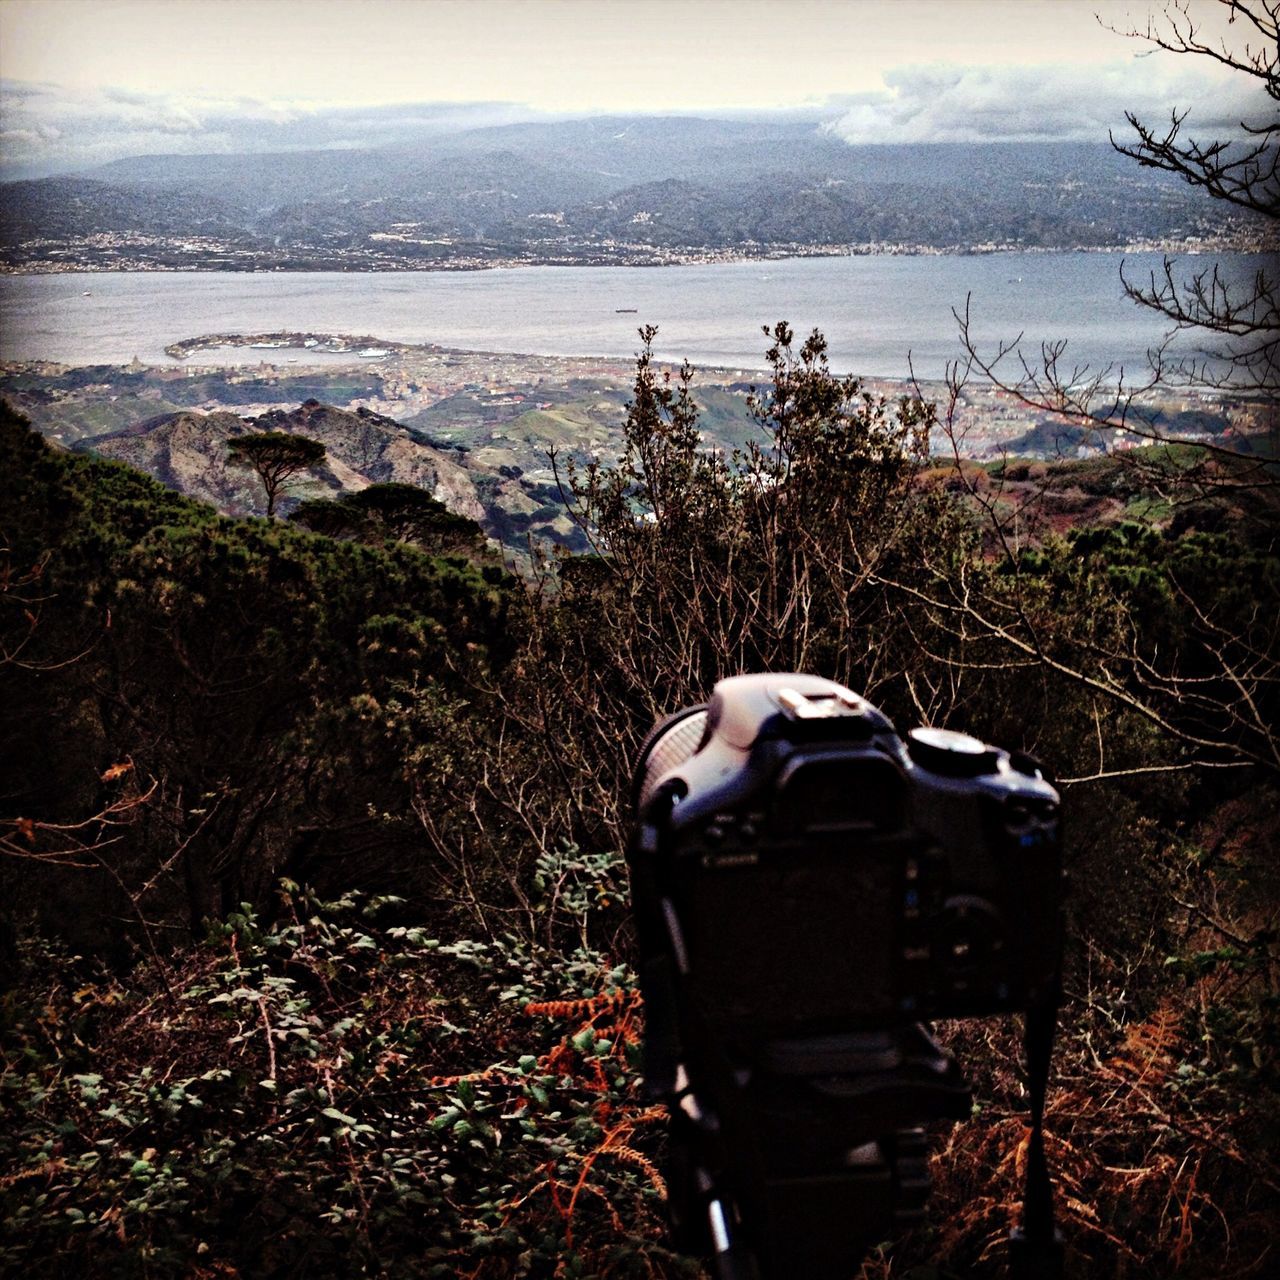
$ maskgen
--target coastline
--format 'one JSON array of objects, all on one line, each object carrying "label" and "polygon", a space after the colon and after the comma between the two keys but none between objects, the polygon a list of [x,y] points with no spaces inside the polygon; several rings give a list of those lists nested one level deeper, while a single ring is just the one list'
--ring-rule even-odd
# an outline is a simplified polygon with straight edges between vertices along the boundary
[{"label": "coastline", "polygon": [[[287,255],[284,262],[250,251],[240,258],[217,254],[160,262],[146,255],[114,257],[108,262],[43,258],[21,263],[0,262],[0,276],[30,276],[63,274],[172,273],[195,272],[217,274],[408,274],[476,272],[544,267],[625,267],[637,269],[849,257],[984,257],[1002,253],[1044,256],[1069,254],[1120,255],[1151,253],[1180,257],[1219,254],[1280,254],[1280,243],[1272,244],[1258,237],[1240,235],[1127,242],[1123,244],[1031,246],[1014,242],[988,242],[942,246],[902,242],[865,242],[842,244],[736,246],[733,250],[704,247],[665,249],[635,244],[619,245],[577,254],[462,255],[444,259],[419,260],[348,255],[321,256],[303,265],[289,262],[307,256],[305,251]],[[123,244],[120,249],[153,247]],[[85,252],[71,246],[62,253]],[[92,246],[100,254],[105,246]]]}]

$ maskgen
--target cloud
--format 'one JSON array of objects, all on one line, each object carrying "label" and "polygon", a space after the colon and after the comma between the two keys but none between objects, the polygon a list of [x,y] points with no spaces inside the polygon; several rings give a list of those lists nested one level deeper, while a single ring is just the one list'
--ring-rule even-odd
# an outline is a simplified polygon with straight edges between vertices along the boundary
[{"label": "cloud", "polygon": [[5,129],[0,132],[0,147],[8,147],[13,146],[24,147],[37,146],[46,140],[41,136],[41,131],[28,129]]},{"label": "cloud", "polygon": [[48,84],[0,79],[0,178],[33,177],[84,169],[128,156],[158,153],[256,152],[388,146],[469,128],[554,117],[515,103],[416,103],[381,106],[322,107],[302,101],[257,99],[239,95],[149,93],[120,88],[74,89]]},{"label": "cloud", "polygon": [[275,131],[307,122],[316,113],[299,104],[210,95],[148,93],[116,88],[70,89],[56,85],[0,80],[0,173],[4,178],[39,176],[82,169],[127,156],[163,152],[210,152],[263,149]]},{"label": "cloud", "polygon": [[[583,112],[540,112],[521,104],[497,102],[414,102],[377,106],[324,106],[298,99],[261,99],[233,93],[160,93],[121,88],[72,89],[49,83],[0,80],[0,178],[14,178],[83,171],[114,159],[156,153],[258,152],[412,145],[449,132],[526,121],[581,117]],[[1141,57],[1099,65],[975,66],[935,63],[900,67],[884,74],[882,88],[836,96],[791,110],[828,118],[827,128],[852,143],[1025,140],[1106,140],[1108,129],[1127,136],[1126,109],[1158,127],[1175,107],[1189,109],[1188,132],[1208,138],[1230,136],[1242,118],[1257,119],[1270,105],[1264,95],[1239,77],[1213,73],[1201,63],[1169,63]],[[787,115],[763,110],[749,116]]]},{"label": "cloud", "polygon": [[935,64],[899,68],[885,74],[883,93],[864,95],[826,127],[851,143],[884,143],[1105,140],[1109,131],[1126,132],[1125,111],[1132,111],[1145,122],[1155,124],[1168,119],[1172,107],[1188,111],[1188,131],[1210,137],[1237,132],[1241,119],[1258,119],[1267,109],[1267,98],[1250,84],[1188,69],[1171,74],[1144,58],[1102,65],[966,66]]}]

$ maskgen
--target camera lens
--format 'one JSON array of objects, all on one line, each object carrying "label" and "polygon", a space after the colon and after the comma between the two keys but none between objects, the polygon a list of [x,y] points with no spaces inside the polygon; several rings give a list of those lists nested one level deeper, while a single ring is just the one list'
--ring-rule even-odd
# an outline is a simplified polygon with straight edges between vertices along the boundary
[{"label": "camera lens", "polygon": [[634,800],[637,809],[642,809],[652,797],[657,781],[669,771],[686,761],[702,747],[706,734],[707,714],[704,706],[695,706],[678,712],[662,721],[651,731],[641,748],[639,763],[633,780]]}]

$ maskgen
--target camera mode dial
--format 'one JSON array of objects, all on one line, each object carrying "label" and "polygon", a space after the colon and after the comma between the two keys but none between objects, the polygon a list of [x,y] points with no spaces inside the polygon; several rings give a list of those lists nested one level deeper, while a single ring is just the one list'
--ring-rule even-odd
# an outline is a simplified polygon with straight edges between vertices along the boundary
[{"label": "camera mode dial", "polygon": [[938,728],[921,727],[911,730],[908,735],[908,751],[915,764],[934,773],[949,777],[967,778],[997,772],[998,753],[981,741],[964,733]]}]

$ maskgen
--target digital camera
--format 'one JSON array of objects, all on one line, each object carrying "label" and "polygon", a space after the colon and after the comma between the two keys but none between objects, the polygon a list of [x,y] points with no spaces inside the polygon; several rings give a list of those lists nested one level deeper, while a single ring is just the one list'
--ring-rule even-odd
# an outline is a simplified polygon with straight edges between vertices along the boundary
[{"label": "digital camera", "polygon": [[657,725],[643,746],[635,775],[635,829],[629,857],[642,951],[663,953],[681,993],[681,1023],[692,1019],[714,1034],[731,1037],[811,1036],[1057,1004],[1062,943],[1062,884],[1058,795],[1034,760],[948,730],[920,728],[900,738],[889,719],[862,697],[828,680],[796,673],[731,677],[718,684],[708,705],[687,708]]}]

